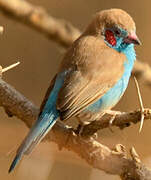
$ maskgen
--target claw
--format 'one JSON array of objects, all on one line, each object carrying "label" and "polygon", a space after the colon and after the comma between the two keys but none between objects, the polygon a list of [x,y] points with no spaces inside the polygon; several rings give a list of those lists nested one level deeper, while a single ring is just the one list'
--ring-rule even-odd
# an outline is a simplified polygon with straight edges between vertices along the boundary
[{"label": "claw", "polygon": [[77,129],[77,133],[80,137],[81,136],[83,131],[84,125],[85,124],[79,124],[78,128]]},{"label": "claw", "polygon": [[114,115],[113,115],[109,122],[109,129],[113,134],[114,132],[112,128],[112,125],[115,119],[116,114]]},{"label": "claw", "polygon": [[113,114],[112,115],[112,116],[109,122],[109,130],[113,133],[114,132],[112,128],[110,127],[112,126],[116,116],[118,113],[119,112],[114,112],[110,110],[106,110],[105,113]]}]

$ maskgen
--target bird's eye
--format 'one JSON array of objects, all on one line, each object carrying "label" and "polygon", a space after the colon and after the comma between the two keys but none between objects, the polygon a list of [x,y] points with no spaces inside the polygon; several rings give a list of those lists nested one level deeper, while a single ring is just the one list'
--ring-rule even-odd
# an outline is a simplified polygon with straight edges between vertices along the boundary
[{"label": "bird's eye", "polygon": [[118,36],[122,35],[121,34],[121,30],[119,29],[115,29],[114,33]]}]

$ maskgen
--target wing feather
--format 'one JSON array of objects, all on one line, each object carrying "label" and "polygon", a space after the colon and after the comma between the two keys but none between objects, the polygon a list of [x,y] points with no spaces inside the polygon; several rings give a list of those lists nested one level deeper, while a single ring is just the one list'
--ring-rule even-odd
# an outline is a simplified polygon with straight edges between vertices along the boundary
[{"label": "wing feather", "polygon": [[[67,70],[70,68],[69,72],[64,80],[64,84],[59,92],[57,103],[57,107],[61,113],[61,119],[67,119],[80,113],[84,109],[91,104],[95,102],[105,94],[110,88],[114,86],[116,82],[120,79],[124,71],[124,62],[126,58],[124,54],[120,53],[104,44],[105,41],[97,40],[93,37],[87,37],[76,41],[70,49],[65,56],[59,72]],[[86,50],[89,49],[89,51]]]}]

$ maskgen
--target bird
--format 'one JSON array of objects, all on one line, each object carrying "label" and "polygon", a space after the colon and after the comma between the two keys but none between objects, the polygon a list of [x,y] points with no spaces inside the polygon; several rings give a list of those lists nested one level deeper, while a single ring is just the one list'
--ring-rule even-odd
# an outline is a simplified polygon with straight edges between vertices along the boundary
[{"label": "bird", "polygon": [[116,9],[109,9],[100,11],[95,14],[89,24],[80,36],[73,43],[66,52],[61,62],[56,74],[52,80],[41,105],[39,115],[37,119],[27,135],[17,150],[16,155],[9,169],[9,173],[12,171],[24,155],[28,155],[40,142],[53,127],[57,120],[66,120],[72,117],[76,117],[81,123],[97,120],[98,115],[103,114],[108,110],[115,106],[121,98],[127,88],[135,60],[136,60],[135,45],[140,45],[141,43],[136,34],[136,27],[133,19],[126,11],[114,8]]}]

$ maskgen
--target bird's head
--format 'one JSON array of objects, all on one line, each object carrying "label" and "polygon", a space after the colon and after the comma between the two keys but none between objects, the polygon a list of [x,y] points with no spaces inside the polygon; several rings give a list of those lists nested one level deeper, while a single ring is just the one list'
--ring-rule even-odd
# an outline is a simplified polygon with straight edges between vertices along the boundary
[{"label": "bird's head", "polygon": [[94,18],[90,24],[87,28],[85,32],[86,34],[93,35],[99,38],[103,38],[106,44],[111,47],[115,49],[119,50],[122,48],[126,47],[131,44],[132,45],[137,44],[135,45],[139,45],[141,44],[136,34],[136,27],[134,22],[132,18],[129,14],[124,11],[120,9],[108,9],[110,10],[105,10],[100,12],[96,14]]}]

